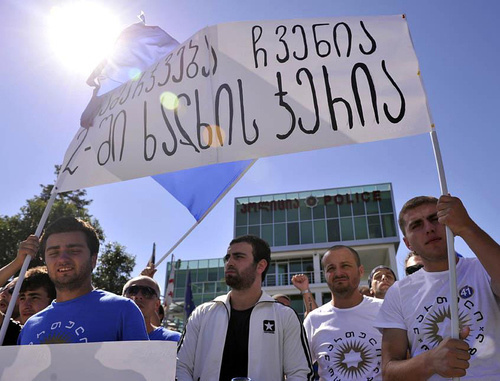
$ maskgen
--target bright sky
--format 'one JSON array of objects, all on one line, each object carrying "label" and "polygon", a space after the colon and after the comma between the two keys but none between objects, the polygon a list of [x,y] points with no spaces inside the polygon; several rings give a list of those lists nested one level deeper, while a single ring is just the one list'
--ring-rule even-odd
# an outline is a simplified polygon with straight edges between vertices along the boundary
[{"label": "bright sky", "polygon": [[[497,16],[500,12],[498,1],[432,0],[409,1],[383,0],[316,0],[306,1],[284,0],[255,0],[250,2],[190,0],[175,2],[167,0],[127,1],[102,1],[116,17],[120,29],[137,21],[136,15],[143,9],[148,25],[158,25],[181,42],[205,26],[231,21],[344,16],[406,14],[439,138],[450,192],[461,197],[471,216],[496,240],[500,240],[496,214],[500,210],[498,158],[495,153],[500,136],[497,113],[500,105],[500,84]],[[53,52],[46,22],[54,5],[66,4],[70,1],[40,0],[0,1],[0,11],[4,16],[0,25],[0,40],[2,84],[0,109],[3,120],[0,130],[0,151],[2,186],[0,190],[0,214],[8,215],[16,214],[27,199],[40,192],[39,185],[54,182],[53,166],[61,163],[67,147],[79,127],[79,118],[91,95],[91,89],[84,83],[92,68],[83,73],[72,70]],[[429,135],[261,159],[175,252],[176,258],[191,259],[221,257],[233,235],[233,205],[235,197],[390,182],[393,184],[396,207],[398,211],[407,199],[420,194],[440,195],[439,183]],[[147,262],[154,241],[157,245],[157,258],[165,252],[196,222],[187,210],[149,177],[87,189],[89,197],[94,200],[89,210],[100,221],[109,241],[118,241],[137,257],[136,276]],[[100,13],[81,17],[95,29]],[[456,249],[466,255],[472,255],[461,239],[456,239]],[[163,286],[165,269],[164,261],[156,278]],[[402,262],[407,250],[402,243],[398,252],[398,262]]]}]

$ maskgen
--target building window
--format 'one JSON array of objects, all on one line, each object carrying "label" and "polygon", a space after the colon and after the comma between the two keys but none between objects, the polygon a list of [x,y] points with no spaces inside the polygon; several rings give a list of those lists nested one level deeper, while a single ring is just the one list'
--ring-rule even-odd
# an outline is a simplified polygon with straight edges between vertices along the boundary
[{"label": "building window", "polygon": [[295,222],[291,223],[287,223],[287,229],[288,245],[296,245],[300,243],[299,238],[299,224]]},{"label": "building window", "polygon": [[327,241],[326,232],[326,221],[322,220],[317,220],[319,221],[314,221],[314,242],[317,243],[325,242]]},{"label": "building window", "polygon": [[301,240],[301,244],[306,244],[313,243],[313,226],[312,221],[304,221],[306,222],[301,222],[300,227]]}]

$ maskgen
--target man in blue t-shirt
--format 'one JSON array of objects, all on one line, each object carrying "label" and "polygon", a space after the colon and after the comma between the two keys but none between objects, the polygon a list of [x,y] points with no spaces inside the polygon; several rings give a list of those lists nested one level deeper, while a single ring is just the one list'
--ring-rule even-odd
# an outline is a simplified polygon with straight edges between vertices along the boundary
[{"label": "man in blue t-shirt", "polygon": [[181,336],[180,333],[172,331],[160,326],[156,326],[153,322],[157,321],[157,312],[160,306],[160,289],[158,283],[150,277],[141,275],[130,280],[124,285],[122,295],[134,301],[137,305],[143,314],[147,332],[150,340],[161,340],[178,342]]},{"label": "man in blue t-shirt", "polygon": [[91,282],[91,274],[96,265],[99,248],[99,241],[96,231],[89,223],[73,217],[63,217],[48,226],[41,239],[41,251],[46,263],[49,275],[56,288],[56,299],[50,306],[29,318],[22,330],[17,343],[22,344],[46,344],[138,340],[148,340],[145,325],[140,311],[134,303],[127,299],[108,292],[94,289]]}]

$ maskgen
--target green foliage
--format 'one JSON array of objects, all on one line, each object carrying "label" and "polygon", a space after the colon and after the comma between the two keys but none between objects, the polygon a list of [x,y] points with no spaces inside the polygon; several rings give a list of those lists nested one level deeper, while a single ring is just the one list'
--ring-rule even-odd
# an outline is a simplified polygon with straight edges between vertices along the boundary
[{"label": "green foliage", "polygon": [[130,278],[135,265],[135,257],[127,253],[125,247],[116,242],[106,244],[98,259],[98,264],[93,274],[92,279],[93,285],[98,288],[102,289],[121,295],[123,286]]},{"label": "green foliage", "polygon": [[[42,189],[41,194],[27,200],[25,205],[21,207],[20,212],[12,216],[0,216],[0,264],[3,265],[8,263],[15,258],[19,243],[35,232],[50,197],[54,185],[40,185]],[[85,199],[86,195],[86,190],[77,190],[58,194],[49,215],[46,226],[60,217],[71,215],[89,221],[96,229],[102,242],[104,239],[104,234],[97,219],[93,218],[86,207],[91,204],[92,200]],[[30,267],[42,264],[41,260],[31,260]],[[59,174],[59,167],[56,166],[55,174]]]}]

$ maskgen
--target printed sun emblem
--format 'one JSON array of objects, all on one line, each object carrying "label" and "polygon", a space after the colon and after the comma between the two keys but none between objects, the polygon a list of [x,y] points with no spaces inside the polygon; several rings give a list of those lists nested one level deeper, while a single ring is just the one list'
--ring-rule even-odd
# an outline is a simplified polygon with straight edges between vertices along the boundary
[{"label": "printed sun emblem", "polygon": [[[449,306],[446,308],[441,308],[433,312],[427,317],[427,321],[425,324],[424,332],[426,337],[430,338],[430,344],[437,345],[444,339],[442,338],[450,335],[449,331],[450,327],[451,315],[450,308]],[[467,326],[470,320],[466,314],[460,311],[459,316],[459,327]]]},{"label": "printed sun emblem", "polygon": [[343,377],[354,378],[359,378],[367,371],[374,356],[370,355],[370,352],[367,346],[357,341],[351,342],[340,345],[334,356],[334,367],[341,373]]}]

